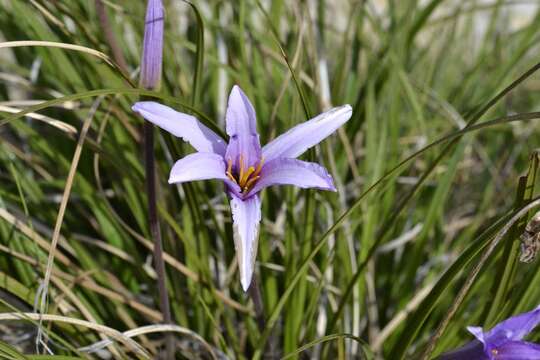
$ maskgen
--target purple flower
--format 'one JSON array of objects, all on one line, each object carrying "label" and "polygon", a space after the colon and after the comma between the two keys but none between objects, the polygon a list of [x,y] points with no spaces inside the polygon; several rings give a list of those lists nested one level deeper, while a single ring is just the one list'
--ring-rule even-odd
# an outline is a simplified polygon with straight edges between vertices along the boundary
[{"label": "purple flower", "polygon": [[439,357],[440,360],[513,360],[536,360],[540,359],[540,345],[521,340],[524,337],[535,328],[540,321],[540,305],[537,308],[529,312],[512,317],[498,324],[488,332],[484,332],[481,327],[467,327],[468,331],[474,335],[477,339],[458,349],[444,354]]},{"label": "purple flower", "polygon": [[170,174],[169,183],[179,183],[196,180],[218,179],[224,181],[226,190],[230,198],[233,220],[234,239],[242,286],[245,291],[249,288],[254,268],[254,264],[257,250],[258,230],[261,217],[261,205],[258,193],[265,188],[272,185],[294,185],[299,187],[335,191],[332,178],[324,168],[318,164],[297,160],[298,156],[330,135],[351,117],[352,109],[349,105],[334,108],[314,118],[291,129],[261,148],[256,127],[256,117],[254,109],[248,98],[238,86],[234,86],[230,94],[226,114],[226,131],[230,138],[228,143],[218,135],[200,122],[193,116],[177,112],[170,108],[155,102],[137,102],[132,109],[154,124],[191,144],[198,152],[186,156],[175,163]]},{"label": "purple flower", "polygon": [[148,89],[155,89],[159,84],[161,76],[163,52],[164,9],[161,0],[149,0],[147,6],[145,21],[145,27],[141,65],[141,69],[140,82],[142,87]]}]

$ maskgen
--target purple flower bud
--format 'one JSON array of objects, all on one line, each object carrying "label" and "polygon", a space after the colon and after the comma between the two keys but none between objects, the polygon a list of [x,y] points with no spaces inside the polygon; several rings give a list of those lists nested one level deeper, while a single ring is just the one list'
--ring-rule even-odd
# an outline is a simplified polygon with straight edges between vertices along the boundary
[{"label": "purple flower bud", "polygon": [[156,88],[159,84],[161,77],[163,53],[164,12],[164,9],[161,0],[148,0],[145,22],[145,29],[141,65],[140,84],[143,88],[150,89]]}]

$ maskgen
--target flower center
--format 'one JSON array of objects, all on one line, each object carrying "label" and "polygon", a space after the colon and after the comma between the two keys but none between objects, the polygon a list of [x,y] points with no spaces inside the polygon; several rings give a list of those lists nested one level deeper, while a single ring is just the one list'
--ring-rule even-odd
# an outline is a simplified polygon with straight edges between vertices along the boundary
[{"label": "flower center", "polygon": [[232,159],[229,158],[227,164],[227,169],[226,174],[228,178],[237,184],[240,188],[242,193],[246,193],[252,188],[256,181],[260,178],[260,174],[264,160],[265,159],[261,159],[256,168],[250,165],[247,169],[244,163],[244,157],[240,154],[239,161],[239,169],[236,178],[232,171]]}]

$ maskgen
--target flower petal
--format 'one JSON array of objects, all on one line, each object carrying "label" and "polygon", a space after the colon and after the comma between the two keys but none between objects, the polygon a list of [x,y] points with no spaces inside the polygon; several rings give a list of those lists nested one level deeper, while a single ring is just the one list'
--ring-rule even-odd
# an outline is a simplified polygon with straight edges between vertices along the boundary
[{"label": "flower petal", "polygon": [[493,358],[499,360],[540,360],[540,345],[532,343],[521,341],[509,341],[500,347],[492,350]]},{"label": "flower petal", "polygon": [[489,356],[485,355],[484,346],[481,342],[477,340],[473,340],[462,347],[442,354],[436,360],[468,360],[472,359],[479,360],[489,360]]},{"label": "flower petal", "polygon": [[225,155],[226,144],[224,140],[218,135],[200,122],[193,116],[179,112],[156,102],[144,101],[146,102],[138,102],[133,105],[132,110],[140,114],[147,120],[174,135],[181,138],[192,145],[197,151],[209,153],[215,153],[221,155]]},{"label": "flower petal", "polygon": [[205,153],[197,152],[186,156],[176,162],[171,170],[168,182],[171,184],[199,180],[215,179],[228,180],[228,179],[225,173],[225,162],[221,155],[210,153]]},{"label": "flower petal", "polygon": [[242,287],[246,292],[249,287],[254,270],[255,261],[257,250],[259,225],[261,218],[261,205],[259,197],[256,195],[243,200],[236,196],[232,195],[230,202],[233,219],[233,234],[240,276]]},{"label": "flower petal", "polygon": [[325,168],[315,163],[307,162],[295,159],[281,158],[277,158],[265,164],[262,168],[260,178],[256,183],[248,195],[255,194],[264,188],[273,185],[293,185],[302,188],[315,188],[325,190],[336,191],[331,175],[327,172]]},{"label": "flower petal", "polygon": [[484,333],[482,328],[481,327],[471,326],[467,326],[467,330],[478,339],[481,343],[486,344]]},{"label": "flower petal", "polygon": [[281,157],[294,158],[298,157],[308,149],[317,144],[327,137],[349,120],[352,114],[352,109],[350,105],[345,105],[328,110],[321,114],[310,120],[296,126],[264,146],[262,150],[262,155],[266,161]]},{"label": "flower petal", "polygon": [[473,326],[467,326],[467,330],[476,337],[477,340],[481,342],[484,346],[484,352],[489,353],[492,349],[501,345],[508,341],[508,339],[504,333],[500,332],[496,334],[492,335],[488,337],[488,334],[484,332],[482,328]]},{"label": "flower petal", "polygon": [[259,140],[259,136],[256,129],[256,117],[255,112],[248,98],[239,87],[235,85],[231,91],[228,102],[228,107],[226,113],[226,131],[230,138],[225,157],[227,160],[231,159],[233,163],[233,170],[238,171],[240,164],[240,156],[242,156],[245,168],[257,165],[261,157],[261,149]]},{"label": "flower petal", "polygon": [[496,340],[493,339],[499,339],[503,337],[509,340],[520,340],[535,328],[540,322],[540,305],[533,310],[507,319],[498,324],[489,331],[485,333],[486,342],[492,343]]}]

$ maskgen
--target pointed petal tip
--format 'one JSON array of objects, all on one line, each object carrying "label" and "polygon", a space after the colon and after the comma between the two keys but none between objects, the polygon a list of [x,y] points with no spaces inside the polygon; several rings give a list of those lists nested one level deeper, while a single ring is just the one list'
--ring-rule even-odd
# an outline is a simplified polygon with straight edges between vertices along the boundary
[{"label": "pointed petal tip", "polygon": [[340,106],[334,107],[322,113],[307,121],[295,126],[265,145],[262,150],[263,155],[267,161],[277,158],[296,158],[302,154],[308,149],[316,145],[328,137],[347,122],[351,118],[353,110],[350,104],[346,104]]},{"label": "pointed petal tip", "polygon": [[168,182],[170,184],[187,182],[201,180],[210,180],[214,179],[223,181],[227,180],[225,173],[225,164],[220,154],[197,152],[195,153],[189,154],[175,162],[170,172]]},{"label": "pointed petal tip", "polygon": [[302,188],[311,188],[326,191],[337,191],[332,177],[324,167],[316,163],[308,162],[300,160],[288,158],[277,158],[265,164],[262,168],[260,179],[255,184],[253,188],[249,191],[247,195],[251,195],[256,194],[263,189],[269,186],[276,185],[293,185]]},{"label": "pointed petal tip", "polygon": [[253,265],[249,264],[249,268],[241,267],[240,270],[240,281],[244,292],[247,292],[250,286],[254,270]]},{"label": "pointed petal tip", "polygon": [[131,108],[133,112],[140,113],[145,110],[147,111],[152,110],[148,107],[151,107],[154,102],[152,101],[141,101],[134,103]]},{"label": "pointed petal tip", "polygon": [[226,148],[226,142],[217,134],[198,120],[192,115],[179,112],[167,106],[154,101],[140,101],[132,104],[132,110],[140,115],[150,122],[173,135],[182,139],[192,145],[198,152],[213,153],[221,155],[225,154]]},{"label": "pointed petal tip", "polygon": [[136,103],[132,105],[131,110],[137,113],[140,113],[141,110],[143,106],[144,106],[142,102],[136,102]]},{"label": "pointed petal tip", "polygon": [[484,333],[482,327],[474,326],[467,326],[466,328],[472,335],[476,337],[476,339],[485,344],[485,340]]},{"label": "pointed petal tip", "polygon": [[255,260],[257,251],[259,226],[261,218],[261,213],[260,200],[257,195],[246,199],[241,199],[232,195],[230,202],[232,212],[233,228],[233,237],[236,253],[240,280],[243,290],[247,291],[251,282],[255,266]]},{"label": "pointed petal tip", "polygon": [[328,174],[327,183],[327,185],[323,187],[319,187],[318,189],[320,190],[333,192],[337,192],[337,189],[334,184],[332,176]]},{"label": "pointed petal tip", "polygon": [[337,188],[335,186],[333,178],[326,170],[327,169],[323,169],[325,170],[327,174],[327,178],[328,186],[325,190],[333,192],[337,192]]},{"label": "pointed petal tip", "polygon": [[245,95],[244,91],[243,91],[239,85],[235,84],[234,84],[231,90],[231,94],[233,92],[240,92],[240,93]]},{"label": "pointed petal tip", "polygon": [[243,277],[241,278],[241,282],[242,288],[244,292],[247,292],[250,286],[251,282],[251,275],[249,278],[245,277]]},{"label": "pointed petal tip", "polygon": [[345,114],[349,115],[349,119],[352,114],[353,108],[352,110],[352,106],[348,104],[345,104],[337,108],[337,110],[344,113]]}]

